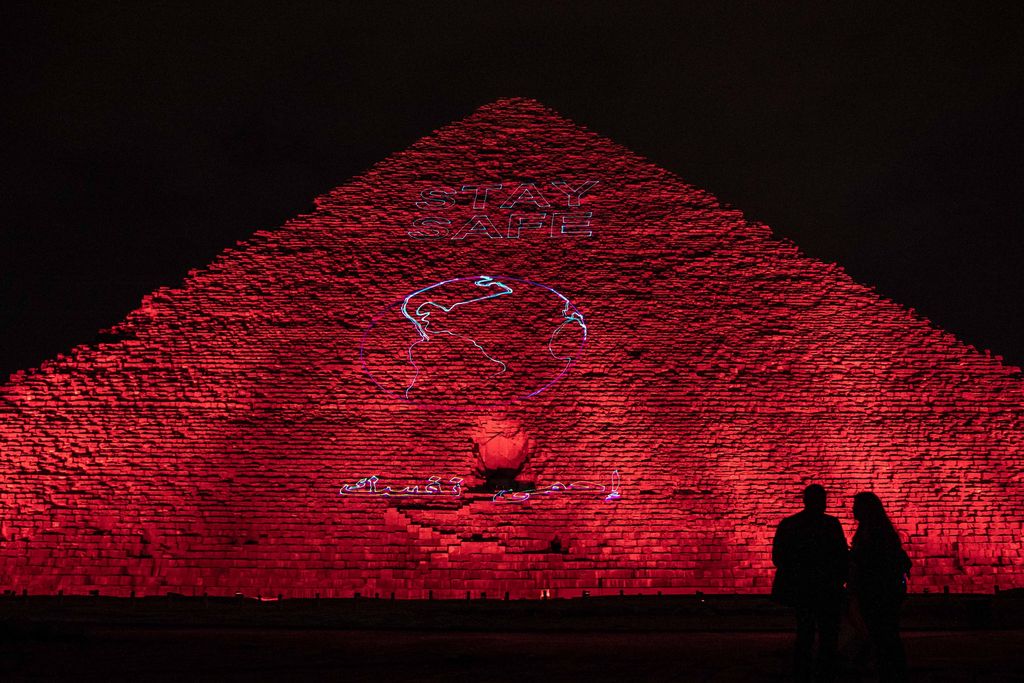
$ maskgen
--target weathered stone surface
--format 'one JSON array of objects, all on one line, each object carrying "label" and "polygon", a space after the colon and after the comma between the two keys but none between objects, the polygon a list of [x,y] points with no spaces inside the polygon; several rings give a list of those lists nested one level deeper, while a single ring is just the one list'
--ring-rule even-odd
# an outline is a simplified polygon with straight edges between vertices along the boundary
[{"label": "weathered stone surface", "polygon": [[[316,210],[229,249],[177,288],[155,291],[114,330],[115,341],[77,348],[31,371],[15,374],[0,391],[0,587],[34,592],[191,592],[341,596],[395,593],[399,598],[475,594],[527,596],[649,591],[765,592],[771,583],[769,547],[775,523],[799,505],[798,492],[810,480],[825,484],[849,534],[851,497],[857,490],[874,490],[886,501],[915,561],[911,590],[983,591],[1024,585],[1022,446],[1024,415],[1020,371],[972,348],[849,278],[838,266],[817,261],[662,169],[526,100],[502,100],[420,141],[316,201]],[[382,391],[365,371],[359,350],[373,317],[408,294],[437,282],[485,274],[539,282],[569,298],[587,320],[587,345],[560,382],[530,398],[488,408],[439,392],[428,406]],[[587,480],[607,485],[614,469],[621,475],[619,500],[581,491],[556,491],[516,503],[473,493],[482,460],[518,463],[517,481],[537,487]],[[373,475],[392,487],[423,485],[429,476],[465,478],[462,495],[393,498],[338,494],[342,486]],[[482,202],[479,189],[450,195],[430,189],[503,183]],[[451,381],[445,355],[422,360],[439,366],[437,382]],[[597,180],[574,204],[569,189]],[[487,433],[508,432],[489,445]]]}]

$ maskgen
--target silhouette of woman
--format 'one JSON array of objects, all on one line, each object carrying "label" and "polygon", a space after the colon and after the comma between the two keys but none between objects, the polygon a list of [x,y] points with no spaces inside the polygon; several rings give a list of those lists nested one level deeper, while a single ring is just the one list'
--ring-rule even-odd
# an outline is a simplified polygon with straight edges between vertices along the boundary
[{"label": "silhouette of woman", "polygon": [[853,513],[858,525],[851,546],[851,568],[848,585],[853,599],[859,609],[871,641],[875,649],[879,680],[886,683],[907,680],[906,659],[899,633],[899,612],[906,593],[906,575],[912,563],[903,548],[899,536],[888,517],[878,496],[870,492],[861,492],[854,497]]}]

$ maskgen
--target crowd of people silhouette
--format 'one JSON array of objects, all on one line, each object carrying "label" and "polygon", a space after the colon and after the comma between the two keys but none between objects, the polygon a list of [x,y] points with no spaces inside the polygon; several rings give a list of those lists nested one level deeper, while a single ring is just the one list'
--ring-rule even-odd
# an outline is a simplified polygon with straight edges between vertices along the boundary
[{"label": "crowd of people silhouette", "polygon": [[773,539],[772,558],[777,569],[771,593],[776,600],[794,609],[797,621],[794,654],[794,678],[798,681],[829,681],[835,679],[840,627],[846,605],[851,623],[861,624],[873,649],[879,680],[887,683],[907,680],[906,659],[899,633],[899,612],[906,593],[906,579],[911,563],[879,497],[871,492],[858,493],[853,499],[853,514],[858,526],[849,547],[839,520],[825,513],[827,494],[822,486],[813,483],[805,488],[803,494],[804,510],[782,520]]}]

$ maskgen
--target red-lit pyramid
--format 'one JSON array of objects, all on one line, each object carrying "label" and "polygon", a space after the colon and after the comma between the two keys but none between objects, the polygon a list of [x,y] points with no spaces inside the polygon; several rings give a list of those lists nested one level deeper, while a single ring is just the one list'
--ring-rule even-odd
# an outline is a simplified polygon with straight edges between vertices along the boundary
[{"label": "red-lit pyramid", "polygon": [[802,485],[824,483],[848,533],[853,531],[848,502],[857,490],[875,490],[886,503],[915,560],[911,588],[981,591],[1024,585],[1022,448],[1024,423],[1020,374],[853,281],[837,266],[816,261],[662,169],[528,100],[507,98],[433,134],[316,201],[316,210],[228,250],[177,288],[158,290],[112,332],[116,341],[81,347],[32,371],[16,374],[0,392],[0,587],[33,592],[268,594],[338,596],[388,594],[403,598],[509,594],[527,597],[649,591],[766,592],[771,582],[769,547],[775,523],[798,507]]}]

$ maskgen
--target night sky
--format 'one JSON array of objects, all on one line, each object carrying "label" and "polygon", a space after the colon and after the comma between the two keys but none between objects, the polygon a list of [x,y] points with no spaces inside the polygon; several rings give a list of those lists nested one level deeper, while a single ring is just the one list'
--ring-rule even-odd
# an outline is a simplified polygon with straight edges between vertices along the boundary
[{"label": "night sky", "polygon": [[939,14],[925,2],[898,8],[853,3],[847,11],[717,3],[430,3],[391,9],[285,4],[273,14],[244,5],[185,12],[183,3],[49,10],[38,2],[2,10],[3,191],[0,195],[0,374],[35,366],[119,321],[156,287],[176,284],[234,242],[312,208],[312,199],[436,129],[503,95],[535,97],[569,118],[638,152],[792,240],[811,256],[839,263],[857,280],[924,315],[968,343],[1023,365],[1024,129],[1024,8],[977,13],[968,5]]}]

